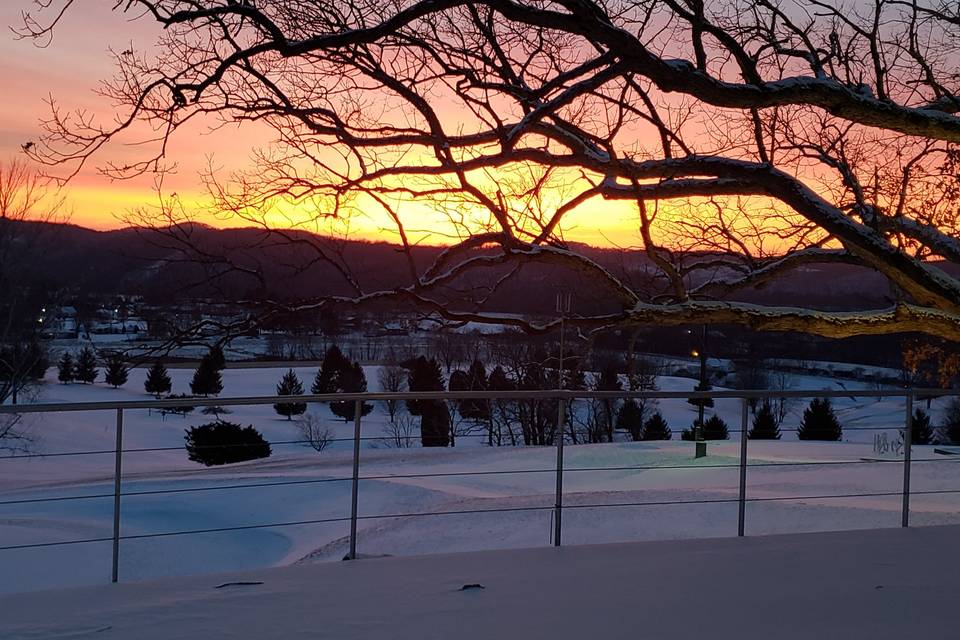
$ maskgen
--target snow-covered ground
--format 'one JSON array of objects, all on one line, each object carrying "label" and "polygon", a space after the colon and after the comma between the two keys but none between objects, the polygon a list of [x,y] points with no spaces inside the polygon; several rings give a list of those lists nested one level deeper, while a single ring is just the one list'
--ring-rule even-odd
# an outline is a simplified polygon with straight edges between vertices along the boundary
[{"label": "snow-covered ground", "polygon": [[[182,447],[184,428],[212,419],[197,412],[185,418],[134,409],[125,412],[120,578],[125,581],[166,576],[228,571],[343,558],[348,548],[347,521],[350,511],[352,426],[334,418],[324,406],[309,409],[328,419],[336,441],[320,454],[300,444],[274,444],[271,458],[210,469],[189,461]],[[548,448],[485,447],[485,437],[459,438],[455,449],[390,449],[383,444],[386,410],[379,405],[363,422],[364,447],[361,460],[359,552],[364,555],[395,555],[540,546],[550,544],[555,484],[555,450]],[[674,441],[569,446],[565,452],[563,544],[736,536],[739,433],[731,433],[731,441],[710,443],[707,459],[692,459],[692,444],[677,439],[696,413],[685,400],[661,400],[659,406],[674,432]],[[905,414],[902,399],[846,399],[834,402],[845,430],[843,443],[802,443],[788,430],[781,441],[749,442],[747,535],[899,526],[903,469],[895,458],[872,463],[874,434],[885,433],[893,440]],[[0,547],[111,537],[113,453],[0,459]],[[0,551],[0,591],[13,592],[109,581],[111,543],[92,543]],[[114,411],[38,415],[27,418],[37,454],[108,451],[114,447]],[[935,455],[931,447],[915,447],[911,486],[915,492],[960,490],[960,457]],[[47,402],[142,399],[143,369],[137,369],[124,388],[46,383],[36,400]],[[301,440],[297,426],[266,407],[235,407],[229,419],[254,426],[273,444]],[[285,367],[224,370],[224,396],[271,395]],[[912,524],[960,523],[960,493],[916,494],[912,501]],[[858,388],[856,383],[795,375],[792,389]],[[739,428],[739,400],[718,400],[716,410],[734,430]],[[691,390],[695,381],[662,376],[661,390]],[[186,392],[192,371],[173,368],[174,392]],[[805,403],[797,402],[784,428],[795,429]],[[316,368],[294,368],[307,388]],[[376,367],[366,368],[371,390],[378,388]],[[208,531],[278,523],[303,523],[230,531]],[[898,494],[847,498],[825,497],[863,493]],[[936,400],[931,409],[936,423],[943,400]],[[200,529],[207,533],[145,537]],[[49,500],[72,496],[101,496],[75,500]]]},{"label": "snow-covered ground", "polygon": [[0,596],[0,636],[7,640],[78,638],[160,640],[175,638],[238,640],[333,638],[340,640],[488,640],[492,638],[579,640],[585,638],[683,640],[704,635],[716,640],[751,638],[855,640],[956,639],[957,621],[953,612],[960,594],[953,557],[960,527],[929,527],[676,542],[668,541],[389,558],[267,569],[139,583]]}]

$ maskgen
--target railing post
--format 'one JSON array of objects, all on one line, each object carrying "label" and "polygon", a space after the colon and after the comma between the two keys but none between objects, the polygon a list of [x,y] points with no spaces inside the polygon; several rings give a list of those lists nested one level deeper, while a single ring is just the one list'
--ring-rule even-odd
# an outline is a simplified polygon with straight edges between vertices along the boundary
[{"label": "railing post", "polygon": [[740,450],[740,466],[738,512],[738,536],[742,538],[745,534],[745,514],[747,471],[748,412],[749,404],[748,398],[744,397],[742,400],[741,417]]},{"label": "railing post", "polygon": [[913,393],[906,395],[906,409],[904,439],[904,467],[902,503],[902,527],[909,527],[911,463],[912,433],[913,407]]},{"label": "railing post", "polygon": [[563,428],[565,420],[565,401],[563,397],[558,400],[558,420],[556,436],[556,488],[554,518],[554,546],[560,547],[561,543],[561,538],[562,526],[561,519],[562,515],[563,481],[563,463],[564,435]]},{"label": "railing post", "polygon": [[118,583],[119,567],[119,545],[120,539],[121,495],[122,453],[123,419],[123,408],[116,409],[115,448],[114,498],[113,513],[112,560],[111,583]]},{"label": "railing post", "polygon": [[349,560],[356,560],[358,505],[359,477],[359,470],[361,431],[362,401],[358,399],[355,403],[354,434],[351,509],[350,532],[350,543]]}]

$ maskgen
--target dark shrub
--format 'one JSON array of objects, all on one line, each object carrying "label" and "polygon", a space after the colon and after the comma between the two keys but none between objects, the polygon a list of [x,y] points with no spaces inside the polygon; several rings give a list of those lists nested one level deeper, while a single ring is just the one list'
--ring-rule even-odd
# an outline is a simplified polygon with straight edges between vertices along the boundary
[{"label": "dark shrub", "polygon": [[218,421],[190,428],[186,432],[185,440],[189,459],[209,466],[220,465],[267,457],[271,456],[271,448],[258,431],[251,426],[243,427],[239,424],[218,420]]}]

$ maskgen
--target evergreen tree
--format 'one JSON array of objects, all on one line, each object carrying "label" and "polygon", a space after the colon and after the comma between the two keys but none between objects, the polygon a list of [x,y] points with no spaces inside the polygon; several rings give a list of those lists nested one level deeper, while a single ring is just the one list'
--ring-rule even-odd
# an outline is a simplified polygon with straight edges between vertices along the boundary
[{"label": "evergreen tree", "polygon": [[[469,383],[469,390],[474,391],[486,391],[488,387],[488,380],[484,364],[476,358],[471,364],[467,372]],[[487,420],[489,417],[489,402],[485,400],[469,400],[462,405],[460,410],[462,415],[466,418],[477,420]]]},{"label": "evergreen tree", "polygon": [[658,411],[651,416],[644,424],[642,434],[642,440],[671,440],[672,433],[661,413]]},{"label": "evergreen tree", "polygon": [[616,428],[622,430],[629,432],[634,441],[639,441],[643,439],[643,414],[641,409],[636,400],[629,398],[620,407],[617,412],[616,419]]},{"label": "evergreen tree", "polygon": [[451,423],[450,414],[446,403],[441,401],[425,401],[421,408],[421,442],[423,447],[445,447],[450,445],[450,427]]},{"label": "evergreen tree", "polygon": [[[412,392],[441,391],[445,389],[441,367],[436,359],[426,359],[422,355],[412,361],[408,377],[408,389]],[[410,414],[416,416],[422,415],[424,409],[432,410],[432,405],[437,401],[429,400],[406,400],[407,407]]]},{"label": "evergreen tree", "polygon": [[[355,362],[340,373],[339,377],[337,393],[362,393],[367,391],[368,387],[364,371],[358,362]],[[347,422],[355,420],[356,414],[356,401],[345,401],[331,402],[330,407],[333,413]],[[363,401],[361,408],[361,416],[366,416],[372,411],[373,405]]]},{"label": "evergreen tree", "polygon": [[[623,389],[619,377],[617,363],[611,360],[604,363],[594,383],[594,389],[598,391],[618,391]],[[598,401],[598,421],[606,432],[606,441],[614,442],[614,431],[618,400],[606,398]]]},{"label": "evergreen tree", "polygon": [[681,433],[681,440],[686,441],[696,441],[696,431],[699,424],[699,420],[694,420],[693,424],[688,428],[683,429]]},{"label": "evergreen tree", "polygon": [[27,378],[31,380],[38,381],[43,379],[49,366],[49,356],[46,348],[35,340],[31,340],[26,348],[25,361],[31,363],[27,372]]},{"label": "evergreen tree", "polygon": [[[296,374],[292,369],[288,369],[278,384],[276,390],[277,396],[298,396],[304,394],[304,390],[301,382]],[[307,407],[306,403],[276,403],[273,406],[277,414],[284,416],[289,420],[294,416],[303,415],[306,411]]]},{"label": "evergreen tree", "polygon": [[754,416],[751,428],[748,433],[749,439],[755,439],[780,440],[781,434],[774,413],[773,407],[769,400],[764,400],[759,406]]},{"label": "evergreen tree", "polygon": [[934,432],[931,423],[930,415],[921,408],[917,408],[914,412],[911,423],[911,444],[916,445],[928,445],[933,443],[934,437]]},{"label": "evergreen tree", "polygon": [[[406,400],[409,414],[421,417],[421,439],[423,447],[449,446],[450,419],[449,410],[445,402],[436,400]],[[444,391],[444,381],[440,365],[436,359],[430,359],[420,356],[409,363],[408,388],[411,392]]]},{"label": "evergreen tree", "polygon": [[351,363],[336,345],[332,345],[326,351],[322,364],[315,377],[310,391],[314,394],[326,394],[337,393],[342,387],[340,379],[343,374],[352,368]]},{"label": "evergreen tree", "polygon": [[83,348],[77,359],[75,370],[75,379],[84,383],[93,383],[96,379],[98,374],[96,358],[95,354],[91,348]]},{"label": "evergreen tree", "polygon": [[960,445],[960,398],[952,398],[945,409],[938,434],[938,441],[955,445]]},{"label": "evergreen tree", "polygon": [[222,348],[219,344],[212,345],[205,357],[205,358],[209,360],[212,367],[217,371],[221,371],[225,369],[226,361],[224,352]]},{"label": "evergreen tree", "polygon": [[804,411],[803,418],[797,433],[799,440],[805,440],[838,441],[842,439],[842,428],[834,412],[829,398],[814,398]]},{"label": "evergreen tree", "polygon": [[[686,401],[692,405],[697,407],[702,406],[706,408],[710,408],[714,407],[714,401],[712,397],[707,397],[705,398],[690,398]],[[702,385],[698,383],[693,390],[698,392],[703,391],[711,391],[712,387],[708,382]]]},{"label": "evergreen tree", "polygon": [[108,359],[105,375],[105,379],[106,383],[112,386],[116,389],[125,384],[128,379],[129,370],[126,365],[121,356],[115,355]]},{"label": "evergreen tree", "polygon": [[[450,375],[448,382],[448,391],[479,391],[486,390],[487,384],[485,369],[479,361],[475,360],[468,371],[454,370]],[[489,414],[488,401],[481,399],[462,399],[455,402],[458,412],[464,419],[475,420],[486,420]]]},{"label": "evergreen tree", "polygon": [[714,414],[704,422],[703,435],[704,440],[724,440],[729,439],[729,434],[727,425],[718,415]]},{"label": "evergreen tree", "polygon": [[171,391],[172,387],[172,381],[164,364],[160,361],[156,361],[148,372],[144,385],[145,391],[159,399],[162,395]]},{"label": "evergreen tree", "polygon": [[204,396],[217,395],[222,391],[223,385],[220,370],[216,368],[216,364],[211,359],[204,357],[195,371],[190,384],[191,393]]},{"label": "evergreen tree", "polygon": [[68,352],[65,351],[61,356],[58,362],[58,380],[63,383],[72,383],[75,379],[75,364],[73,356]]}]

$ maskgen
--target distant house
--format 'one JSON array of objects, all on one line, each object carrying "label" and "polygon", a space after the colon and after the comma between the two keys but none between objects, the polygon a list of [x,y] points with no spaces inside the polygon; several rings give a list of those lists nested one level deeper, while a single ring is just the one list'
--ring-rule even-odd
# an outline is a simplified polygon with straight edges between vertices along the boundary
[{"label": "distant house", "polygon": [[125,319],[107,320],[99,320],[91,322],[89,329],[90,333],[102,335],[107,334],[137,334],[146,333],[149,327],[147,321],[143,319],[135,317],[130,317]]},{"label": "distant house", "polygon": [[71,306],[64,306],[59,309],[53,317],[45,317],[40,320],[44,325],[43,333],[45,337],[60,339],[74,339],[78,337],[79,329],[76,307]]}]

